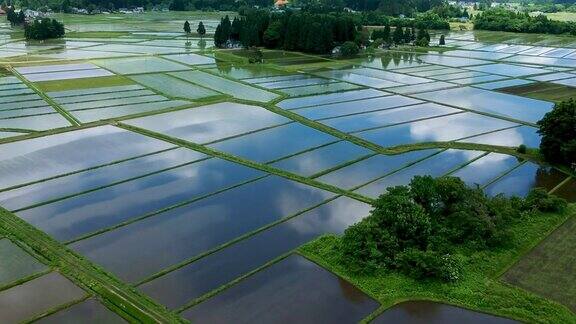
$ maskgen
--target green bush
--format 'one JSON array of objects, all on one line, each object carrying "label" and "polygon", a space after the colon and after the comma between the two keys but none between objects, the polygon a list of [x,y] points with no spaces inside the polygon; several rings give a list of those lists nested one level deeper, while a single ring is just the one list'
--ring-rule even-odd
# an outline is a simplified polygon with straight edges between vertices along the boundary
[{"label": "green bush", "polygon": [[359,46],[355,43],[351,41],[346,41],[340,48],[340,54],[344,57],[350,57],[358,54],[360,50]]},{"label": "green bush", "polygon": [[544,212],[561,212],[567,208],[567,201],[561,198],[549,194],[545,189],[541,188],[536,188],[531,190],[525,199],[525,209],[530,210],[534,210]]},{"label": "green bush", "polygon": [[526,145],[523,144],[521,145],[517,148],[517,152],[523,154],[525,154],[527,152],[527,148]]},{"label": "green bush", "polygon": [[408,249],[399,254],[397,259],[398,265],[398,269],[409,276],[418,279],[438,279],[447,282],[454,282],[461,278],[462,274],[462,263],[460,259],[448,254],[442,254],[431,250],[424,251],[413,249]]}]

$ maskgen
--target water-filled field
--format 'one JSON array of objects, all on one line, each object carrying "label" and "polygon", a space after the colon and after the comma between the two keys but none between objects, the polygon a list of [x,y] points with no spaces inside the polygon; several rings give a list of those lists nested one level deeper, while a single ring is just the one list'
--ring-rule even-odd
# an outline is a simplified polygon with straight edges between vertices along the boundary
[{"label": "water-filled field", "polygon": [[[148,14],[138,17],[95,16],[83,25],[77,16],[65,16],[73,33],[63,41],[32,44],[8,35],[0,39],[0,64],[6,67],[0,78],[0,205],[32,230],[46,233],[55,245],[93,264],[133,293],[165,308],[176,317],[199,322],[265,322],[295,320],[302,322],[357,322],[373,313],[380,305],[362,291],[294,252],[298,247],[324,234],[338,234],[370,213],[370,203],[390,187],[407,184],[414,175],[457,176],[492,195],[526,195],[533,187],[541,187],[574,201],[574,178],[560,170],[500,152],[497,148],[538,147],[541,141],[535,123],[553,108],[555,99],[539,91],[562,86],[564,97],[576,91],[576,49],[553,37],[546,42],[533,36],[501,36],[496,43],[487,32],[453,32],[447,35],[447,48],[418,53],[391,50],[344,60],[276,51],[264,51],[264,64],[249,64],[241,51],[214,51],[211,39],[190,38],[179,31],[185,17],[175,13],[176,20],[153,19]],[[6,238],[0,230],[0,264],[10,264],[0,269],[0,322],[35,320],[57,323],[88,319],[98,322],[117,322],[125,315],[89,286],[75,284],[85,279],[58,272],[58,267],[26,248],[27,244]],[[506,322],[502,319],[454,308],[425,305],[429,320],[444,321],[463,312],[474,321]],[[412,323],[411,305],[400,305],[375,320]],[[83,37],[82,32],[109,32],[116,37]],[[209,33],[215,29],[214,17],[205,20]]]}]

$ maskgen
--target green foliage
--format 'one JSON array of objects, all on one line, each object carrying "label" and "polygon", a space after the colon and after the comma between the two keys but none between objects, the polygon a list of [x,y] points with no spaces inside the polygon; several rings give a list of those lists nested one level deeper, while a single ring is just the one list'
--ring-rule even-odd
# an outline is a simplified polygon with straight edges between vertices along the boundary
[{"label": "green foliage", "polygon": [[540,146],[540,150],[548,162],[563,164],[574,166],[576,162],[576,101],[570,100],[561,102],[555,105],[554,109],[546,114],[543,119],[538,122],[539,132],[542,136],[542,140]]},{"label": "green foliage", "polygon": [[568,33],[576,35],[576,22],[563,22],[549,19],[544,15],[533,17],[526,13],[518,13],[508,10],[500,8],[494,8],[487,10],[480,14],[476,15],[474,22],[474,28],[480,30],[505,31],[512,32],[535,33],[561,34]]},{"label": "green foliage", "polygon": [[427,29],[448,30],[450,29],[450,25],[447,19],[441,17],[437,14],[433,12],[418,13],[412,18],[399,18],[391,17],[381,12],[364,12],[358,13],[352,15],[359,23],[365,26],[384,26],[407,27],[412,27],[420,29]]},{"label": "green foliage", "polygon": [[202,21],[200,21],[198,26],[197,28],[197,32],[200,37],[203,37],[206,33],[206,29]]},{"label": "green foliage", "polygon": [[393,43],[397,45],[402,44],[403,44],[404,40],[404,35],[403,28],[401,27],[396,27],[394,30],[392,37]]},{"label": "green foliage", "polygon": [[538,211],[543,212],[561,212],[567,208],[567,201],[561,198],[548,194],[547,191],[541,188],[536,188],[529,193],[525,199],[524,205],[525,209]]},{"label": "green foliage", "polygon": [[411,277],[422,280],[423,279],[439,279],[445,282],[454,282],[459,280],[462,275],[462,262],[460,259],[449,254],[443,254],[433,251],[425,251],[414,249],[408,249],[398,254],[397,259],[397,265],[399,270]]},{"label": "green foliage", "polygon": [[59,38],[63,37],[65,33],[65,29],[63,24],[54,19],[43,18],[45,19],[39,19],[30,24],[25,25],[25,39],[43,40],[55,38]]},{"label": "green foliage", "polygon": [[350,57],[358,54],[360,50],[360,49],[356,43],[351,41],[346,41],[340,48],[340,54],[344,57]]},{"label": "green foliage", "polygon": [[341,239],[340,252],[347,267],[353,271],[370,273],[379,269],[398,270],[418,279],[431,278],[447,281],[454,281],[461,277],[461,263],[457,254],[457,248],[464,248],[473,251],[482,251],[498,248],[504,248],[510,241],[510,226],[524,218],[526,213],[543,212],[561,212],[568,206],[564,200],[551,196],[544,190],[535,190],[524,200],[520,198],[507,198],[503,196],[489,197],[479,188],[469,188],[461,179],[453,177],[433,178],[429,176],[415,176],[409,185],[390,188],[374,202],[373,209],[370,215],[360,222],[348,228]]},{"label": "green foliage", "polygon": [[264,34],[264,46],[268,47],[269,48],[277,48],[282,42],[283,35],[282,31],[283,27],[282,23],[279,21],[273,21],[266,30]]},{"label": "green foliage", "polygon": [[522,144],[519,147],[518,145],[517,152],[522,154],[526,154],[527,150],[527,149],[526,145]]},{"label": "green foliage", "polygon": [[384,43],[389,44],[391,43],[391,29],[390,25],[385,25],[383,29],[375,29],[372,34],[371,37],[372,40],[375,41],[380,38]]},{"label": "green foliage", "polygon": [[[216,30],[214,38],[217,47],[224,47],[229,44],[238,41],[243,47],[262,46],[273,49],[282,49],[309,53],[322,54],[330,53],[335,45],[356,39],[357,31],[356,25],[352,19],[340,14],[316,14],[305,12],[297,12],[271,13],[266,10],[257,10],[251,9],[245,11],[241,18],[233,22],[229,29],[227,20],[223,19]],[[239,35],[237,40],[235,34]]]},{"label": "green foliage", "polygon": [[261,50],[257,48],[253,47],[249,49],[248,59],[250,64],[263,63],[263,60],[264,56]]},{"label": "green foliage", "polygon": [[215,30],[214,39],[215,46],[219,48],[223,48],[227,46],[229,40],[231,39],[232,25],[228,15],[227,15],[223,18],[222,18],[220,23]]},{"label": "green foliage", "polygon": [[190,23],[186,20],[184,24],[183,29],[186,34],[190,34],[191,32],[191,28]]},{"label": "green foliage", "polygon": [[6,16],[9,23],[10,21],[11,26],[21,25],[25,23],[25,17],[24,10],[21,10],[17,13],[15,12],[14,7],[11,7],[7,9]]},{"label": "green foliage", "polygon": [[435,7],[431,9],[432,12],[436,14],[442,18],[461,18],[463,17],[468,18],[469,16],[467,9],[462,7],[458,5],[452,5],[445,3],[443,4]]},{"label": "green foliage", "polygon": [[[450,255],[455,257],[463,266],[460,279],[456,282],[446,283],[439,280],[417,280],[399,271],[378,271],[369,274],[353,271],[343,259],[340,251],[342,238],[333,235],[323,236],[299,248],[299,252],[316,263],[343,278],[362,290],[380,303],[382,310],[407,300],[427,300],[450,304],[473,310],[511,318],[524,323],[575,323],[574,313],[564,306],[528,291],[514,286],[516,281],[503,282],[500,275],[520,259],[525,260],[525,254],[576,211],[576,205],[572,205],[563,213],[526,213],[521,220],[510,225],[511,238],[508,247],[481,251],[472,251],[464,247],[458,248]],[[540,267],[540,263],[530,262],[519,271],[532,275],[527,284],[536,281],[541,282],[544,289],[551,288],[550,281],[559,278],[566,279],[565,275],[570,272],[568,267],[563,269],[564,275],[542,276],[532,270],[534,266]],[[567,243],[560,257],[564,257],[562,262],[556,264],[561,267],[569,262],[569,257],[573,255],[570,243]],[[565,235],[574,236],[571,226],[565,231]],[[538,254],[544,261],[549,261],[549,255]],[[554,252],[558,246],[552,243]],[[555,296],[562,298],[567,294]],[[542,271],[549,275],[551,271]],[[525,283],[525,278],[519,278]]]}]

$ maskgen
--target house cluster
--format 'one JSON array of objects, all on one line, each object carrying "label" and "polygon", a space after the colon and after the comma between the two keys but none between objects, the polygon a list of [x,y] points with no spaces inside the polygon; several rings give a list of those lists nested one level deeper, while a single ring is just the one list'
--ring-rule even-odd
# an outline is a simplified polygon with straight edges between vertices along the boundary
[{"label": "house cluster", "polygon": [[[96,8],[91,10],[83,8],[77,8],[73,7],[75,8],[71,8],[71,13],[76,14],[84,15],[99,14],[110,14],[113,12],[104,9],[100,9]],[[125,14],[140,14],[145,12],[145,7],[133,7],[131,8],[121,8],[114,12]],[[152,11],[168,11],[168,8],[153,8]]]},{"label": "house cluster", "polygon": [[145,11],[144,7],[135,7],[133,8],[121,8],[117,11],[120,13],[127,14],[140,14],[145,12]]},{"label": "house cluster", "polygon": [[[24,12],[26,22],[30,22],[39,19],[45,18],[50,16],[52,12],[50,9],[47,9],[42,11],[38,11],[29,9],[25,9]],[[4,7],[0,8],[0,15],[6,15],[7,13],[11,8],[10,6],[8,7]],[[22,9],[16,9],[14,11],[16,14],[20,14],[21,10]]]}]

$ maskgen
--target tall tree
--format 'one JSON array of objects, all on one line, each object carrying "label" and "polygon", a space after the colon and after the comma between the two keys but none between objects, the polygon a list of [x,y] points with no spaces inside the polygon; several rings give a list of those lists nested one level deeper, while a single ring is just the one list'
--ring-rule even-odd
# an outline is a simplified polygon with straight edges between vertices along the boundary
[{"label": "tall tree", "polygon": [[393,34],[393,42],[397,45],[402,44],[404,41],[404,37],[403,28],[401,27],[396,27]]},{"label": "tall tree", "polygon": [[190,23],[186,20],[183,27],[184,32],[188,35],[187,36],[191,33],[191,28]]},{"label": "tall tree", "polygon": [[538,122],[539,130],[539,134],[543,136],[540,146],[540,150],[548,162],[571,165],[576,170],[576,101],[571,100],[561,102],[555,105],[554,109],[546,114],[543,119]]},{"label": "tall tree", "polygon": [[204,25],[202,21],[200,21],[197,30],[198,35],[202,38],[203,38],[206,33],[206,30]]}]

